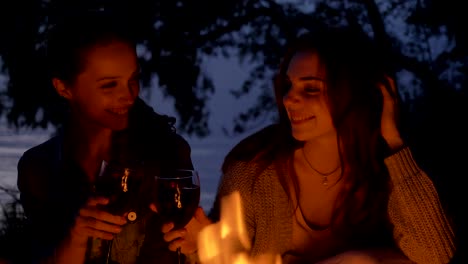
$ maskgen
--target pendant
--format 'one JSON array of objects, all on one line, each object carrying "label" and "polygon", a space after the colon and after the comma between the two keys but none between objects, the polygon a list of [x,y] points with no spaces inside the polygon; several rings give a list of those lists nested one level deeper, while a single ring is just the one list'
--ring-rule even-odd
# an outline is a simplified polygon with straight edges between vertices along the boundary
[{"label": "pendant", "polygon": [[328,186],[328,181],[327,176],[323,176],[322,185],[324,186]]}]

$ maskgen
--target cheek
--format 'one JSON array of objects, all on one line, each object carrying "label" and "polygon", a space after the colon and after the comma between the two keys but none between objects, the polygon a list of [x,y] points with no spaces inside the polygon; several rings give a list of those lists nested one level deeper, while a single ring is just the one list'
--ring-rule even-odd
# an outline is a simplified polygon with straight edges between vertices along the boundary
[{"label": "cheek", "polygon": [[314,113],[315,113],[321,117],[322,123],[327,125],[328,126],[333,126],[333,123],[331,113],[329,107],[329,106],[325,100],[321,99],[317,99],[316,102],[310,104],[313,105],[313,109]]},{"label": "cheek", "polygon": [[304,99],[304,106],[311,111],[316,114],[327,112],[327,106],[323,99],[321,97],[317,96],[311,96]]},{"label": "cheek", "polygon": [[335,129],[331,115],[328,111],[322,111],[322,117],[321,119],[323,126],[333,130]]},{"label": "cheek", "polygon": [[287,100],[286,101],[284,97],[282,101],[282,106],[288,115],[289,115],[288,109],[290,108],[288,103]]},{"label": "cheek", "polygon": [[101,103],[99,99],[95,97],[91,97],[90,99],[86,100],[75,100],[73,103],[74,108],[80,112],[86,115],[89,115],[90,113],[94,113],[100,110],[103,104]]},{"label": "cheek", "polygon": [[309,98],[309,102],[317,108],[322,109],[322,111],[329,111],[329,106],[326,101],[325,96],[314,96]]},{"label": "cheek", "polygon": [[140,90],[140,85],[136,85],[136,87],[133,87],[131,88],[132,90],[133,99],[136,99],[138,97]]}]

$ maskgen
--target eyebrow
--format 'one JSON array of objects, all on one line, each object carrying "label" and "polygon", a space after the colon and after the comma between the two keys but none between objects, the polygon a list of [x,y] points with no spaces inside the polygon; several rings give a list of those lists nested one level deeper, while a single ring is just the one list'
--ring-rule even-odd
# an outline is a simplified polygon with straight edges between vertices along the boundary
[{"label": "eyebrow", "polygon": [[304,81],[319,81],[324,82],[325,80],[319,77],[311,76],[303,76],[305,77],[300,77],[299,80]]},{"label": "eyebrow", "polygon": [[116,77],[110,76],[105,76],[107,77],[103,77],[96,80],[96,81],[111,80],[118,79],[118,77],[114,76]]},{"label": "eyebrow", "polygon": [[[104,77],[99,78],[95,81],[100,82],[98,81],[109,80],[114,80],[119,78],[119,76],[106,76]],[[140,69],[138,69],[132,73],[131,77],[133,77],[137,76],[141,73]]]}]

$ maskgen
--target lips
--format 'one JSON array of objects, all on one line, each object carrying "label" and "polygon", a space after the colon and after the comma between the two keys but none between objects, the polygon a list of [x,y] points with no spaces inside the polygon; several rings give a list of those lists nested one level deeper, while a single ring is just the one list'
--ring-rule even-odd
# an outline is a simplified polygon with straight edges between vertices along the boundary
[{"label": "lips", "polygon": [[296,124],[300,124],[306,122],[315,118],[315,116],[292,116],[290,117],[291,123]]},{"label": "lips", "polygon": [[107,109],[108,112],[115,115],[127,115],[129,111],[129,108],[110,108],[112,109]]}]

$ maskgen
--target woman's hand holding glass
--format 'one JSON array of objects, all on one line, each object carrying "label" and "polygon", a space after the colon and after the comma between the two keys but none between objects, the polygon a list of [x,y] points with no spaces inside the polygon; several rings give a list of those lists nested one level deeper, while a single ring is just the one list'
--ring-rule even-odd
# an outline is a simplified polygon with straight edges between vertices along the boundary
[{"label": "woman's hand holding glass", "polygon": [[88,237],[100,238],[106,240],[112,240],[115,234],[119,233],[122,229],[122,226],[127,223],[127,221],[124,216],[113,215],[101,209],[101,208],[109,203],[109,199],[101,197],[91,197],[87,202],[79,211],[79,213],[75,220],[74,226],[72,227],[70,235],[70,241],[73,245],[82,246],[86,246]]},{"label": "woman's hand holding glass", "polygon": [[[163,172],[162,174],[154,177],[155,183],[154,203],[149,206],[154,211],[159,213],[163,223],[171,223],[172,228],[180,229],[187,226],[199,208],[200,192],[200,182],[198,173],[196,170],[188,169],[175,169]],[[178,256],[178,263],[181,264],[181,248],[174,247],[174,251],[176,251]]]},{"label": "woman's hand holding glass", "polygon": [[198,207],[194,215],[188,224],[184,228],[173,230],[175,224],[171,223],[167,223],[162,226],[162,231],[164,234],[164,240],[169,243],[169,250],[175,251],[180,247],[180,252],[188,256],[196,253],[198,249],[197,240],[198,235],[203,228],[212,223],[210,219],[206,216],[202,207]]}]

